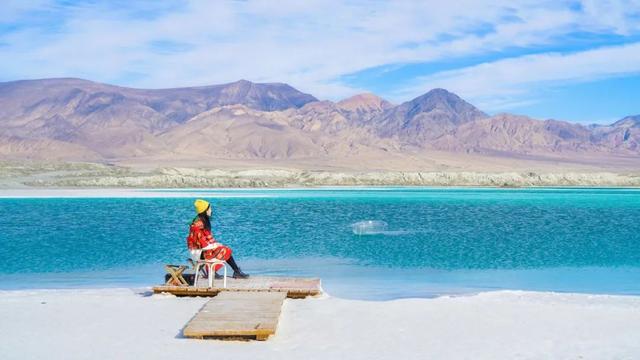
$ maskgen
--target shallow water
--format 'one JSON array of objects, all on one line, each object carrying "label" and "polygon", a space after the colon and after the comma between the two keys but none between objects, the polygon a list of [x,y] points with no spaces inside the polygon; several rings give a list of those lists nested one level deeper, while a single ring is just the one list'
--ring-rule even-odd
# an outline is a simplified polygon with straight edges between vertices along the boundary
[{"label": "shallow water", "polygon": [[[214,210],[214,232],[218,240],[232,247],[241,266],[255,274],[278,274],[322,277],[324,287],[330,294],[343,297],[378,299],[465,293],[493,289],[547,290],[621,294],[640,294],[640,189],[475,189],[389,188],[293,190],[190,190],[187,198],[166,198],[167,191],[148,191],[157,198],[38,198],[0,199],[0,273],[5,279],[0,288],[142,286],[156,284],[163,275],[162,263],[182,263],[186,256],[185,238],[192,215],[193,192],[213,202]],[[362,220],[384,221],[388,228],[383,232],[370,235],[355,235],[351,225]]]}]

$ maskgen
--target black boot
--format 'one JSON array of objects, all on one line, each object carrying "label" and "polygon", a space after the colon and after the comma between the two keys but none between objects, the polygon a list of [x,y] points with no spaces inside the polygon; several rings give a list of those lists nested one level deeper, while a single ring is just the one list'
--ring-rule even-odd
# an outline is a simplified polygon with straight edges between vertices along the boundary
[{"label": "black boot", "polygon": [[249,278],[249,275],[241,271],[243,270],[239,269],[237,270],[235,270],[233,274],[233,278],[238,279],[244,279]]},{"label": "black boot", "polygon": [[249,275],[243,272],[242,271],[238,266],[233,257],[232,255],[226,262],[227,262],[234,271],[233,276],[233,278],[238,279],[245,279],[249,277]]}]

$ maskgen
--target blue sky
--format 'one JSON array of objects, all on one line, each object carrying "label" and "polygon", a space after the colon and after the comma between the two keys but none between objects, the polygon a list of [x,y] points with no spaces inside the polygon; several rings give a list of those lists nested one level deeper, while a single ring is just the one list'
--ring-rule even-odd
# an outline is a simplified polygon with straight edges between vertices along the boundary
[{"label": "blue sky", "polygon": [[543,119],[552,118],[587,123],[606,123],[640,111],[640,0],[472,1],[296,1],[292,0],[270,1],[99,1],[5,0],[0,10],[0,81],[54,77],[77,77],[124,86],[158,88],[215,84],[244,79],[259,82],[285,82],[323,99],[337,100],[360,92],[373,92],[397,103],[416,97],[435,87],[447,88],[488,113],[513,112]]}]

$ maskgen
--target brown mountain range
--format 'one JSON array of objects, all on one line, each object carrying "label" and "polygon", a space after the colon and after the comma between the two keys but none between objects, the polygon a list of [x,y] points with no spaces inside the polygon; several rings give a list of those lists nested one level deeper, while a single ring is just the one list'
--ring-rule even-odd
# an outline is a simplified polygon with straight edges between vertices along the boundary
[{"label": "brown mountain range", "polygon": [[537,163],[584,164],[594,167],[616,165],[633,171],[640,167],[640,116],[630,116],[607,126],[587,126],[555,120],[538,120],[510,114],[488,115],[454,94],[441,88],[396,106],[372,94],[361,94],[338,102],[320,101],[285,84],[257,84],[243,80],[228,84],[201,87],[149,90],[125,88],[76,79],[44,79],[0,83],[0,155],[6,159],[24,159],[162,164],[186,162],[209,165],[237,162],[307,167],[336,165],[345,168],[465,168],[465,162],[472,162],[475,167],[499,165],[508,168],[509,161]]}]

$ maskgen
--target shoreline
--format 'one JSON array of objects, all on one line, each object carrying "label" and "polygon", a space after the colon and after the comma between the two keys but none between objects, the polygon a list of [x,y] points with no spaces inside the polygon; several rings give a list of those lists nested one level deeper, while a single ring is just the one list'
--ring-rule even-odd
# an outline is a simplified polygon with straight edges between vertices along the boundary
[{"label": "shoreline", "polygon": [[[122,187],[98,188],[76,187],[61,188],[53,187],[7,188],[0,188],[0,199],[45,198],[181,198],[200,197],[204,196],[225,198],[262,197],[272,197],[268,192],[289,191],[389,191],[400,189],[415,190],[502,190],[507,191],[530,190],[581,190],[600,189],[623,190],[640,190],[640,185],[636,186],[533,186],[511,187],[485,186],[434,186],[386,185],[372,186],[368,185],[354,186],[346,185],[341,186],[277,187],[264,188],[262,187],[246,188],[222,187],[208,188],[136,188]],[[268,193],[260,195],[260,192]]]},{"label": "shoreline", "polygon": [[[322,279],[322,290],[337,298],[370,301],[382,301],[411,298],[429,299],[446,296],[467,296],[489,291],[512,291],[545,292],[621,296],[640,296],[640,284],[636,283],[640,275],[640,267],[551,267],[531,269],[438,269],[414,267],[408,275],[405,268],[390,269],[386,267],[359,265],[347,259],[315,258],[264,260],[244,256],[242,260],[245,270],[257,276],[274,276],[316,278]],[[74,270],[51,273],[13,273],[4,275],[5,284],[0,287],[0,291],[29,290],[66,290],[130,288],[146,288],[162,279],[162,262],[132,267],[128,266],[110,269]],[[317,270],[323,264],[323,270]]]},{"label": "shoreline", "polygon": [[204,189],[217,188],[240,189],[293,189],[300,188],[402,186],[435,187],[478,187],[501,188],[577,186],[582,187],[640,187],[640,169],[610,170],[601,169],[531,170],[522,169],[474,171],[450,170],[319,170],[273,167],[234,168],[132,167],[86,163],[50,164],[16,164],[0,162],[0,189],[27,189],[40,188],[63,189],[107,189],[111,188],[126,189]]},{"label": "shoreline", "polygon": [[8,358],[37,358],[66,359],[84,358],[90,353],[98,353],[102,359],[174,358],[189,356],[210,356],[216,352],[235,359],[287,359],[300,358],[317,359],[340,358],[347,354],[352,359],[404,357],[465,358],[634,358],[640,355],[636,334],[640,331],[640,297],[515,291],[486,292],[467,296],[448,296],[430,299],[403,299],[383,301],[346,300],[329,296],[285,301],[276,334],[264,342],[248,342],[186,339],[181,336],[182,327],[206,302],[208,298],[179,298],[169,295],[150,295],[143,289],[113,289],[33,290],[0,291],[0,337],[0,351]]}]

